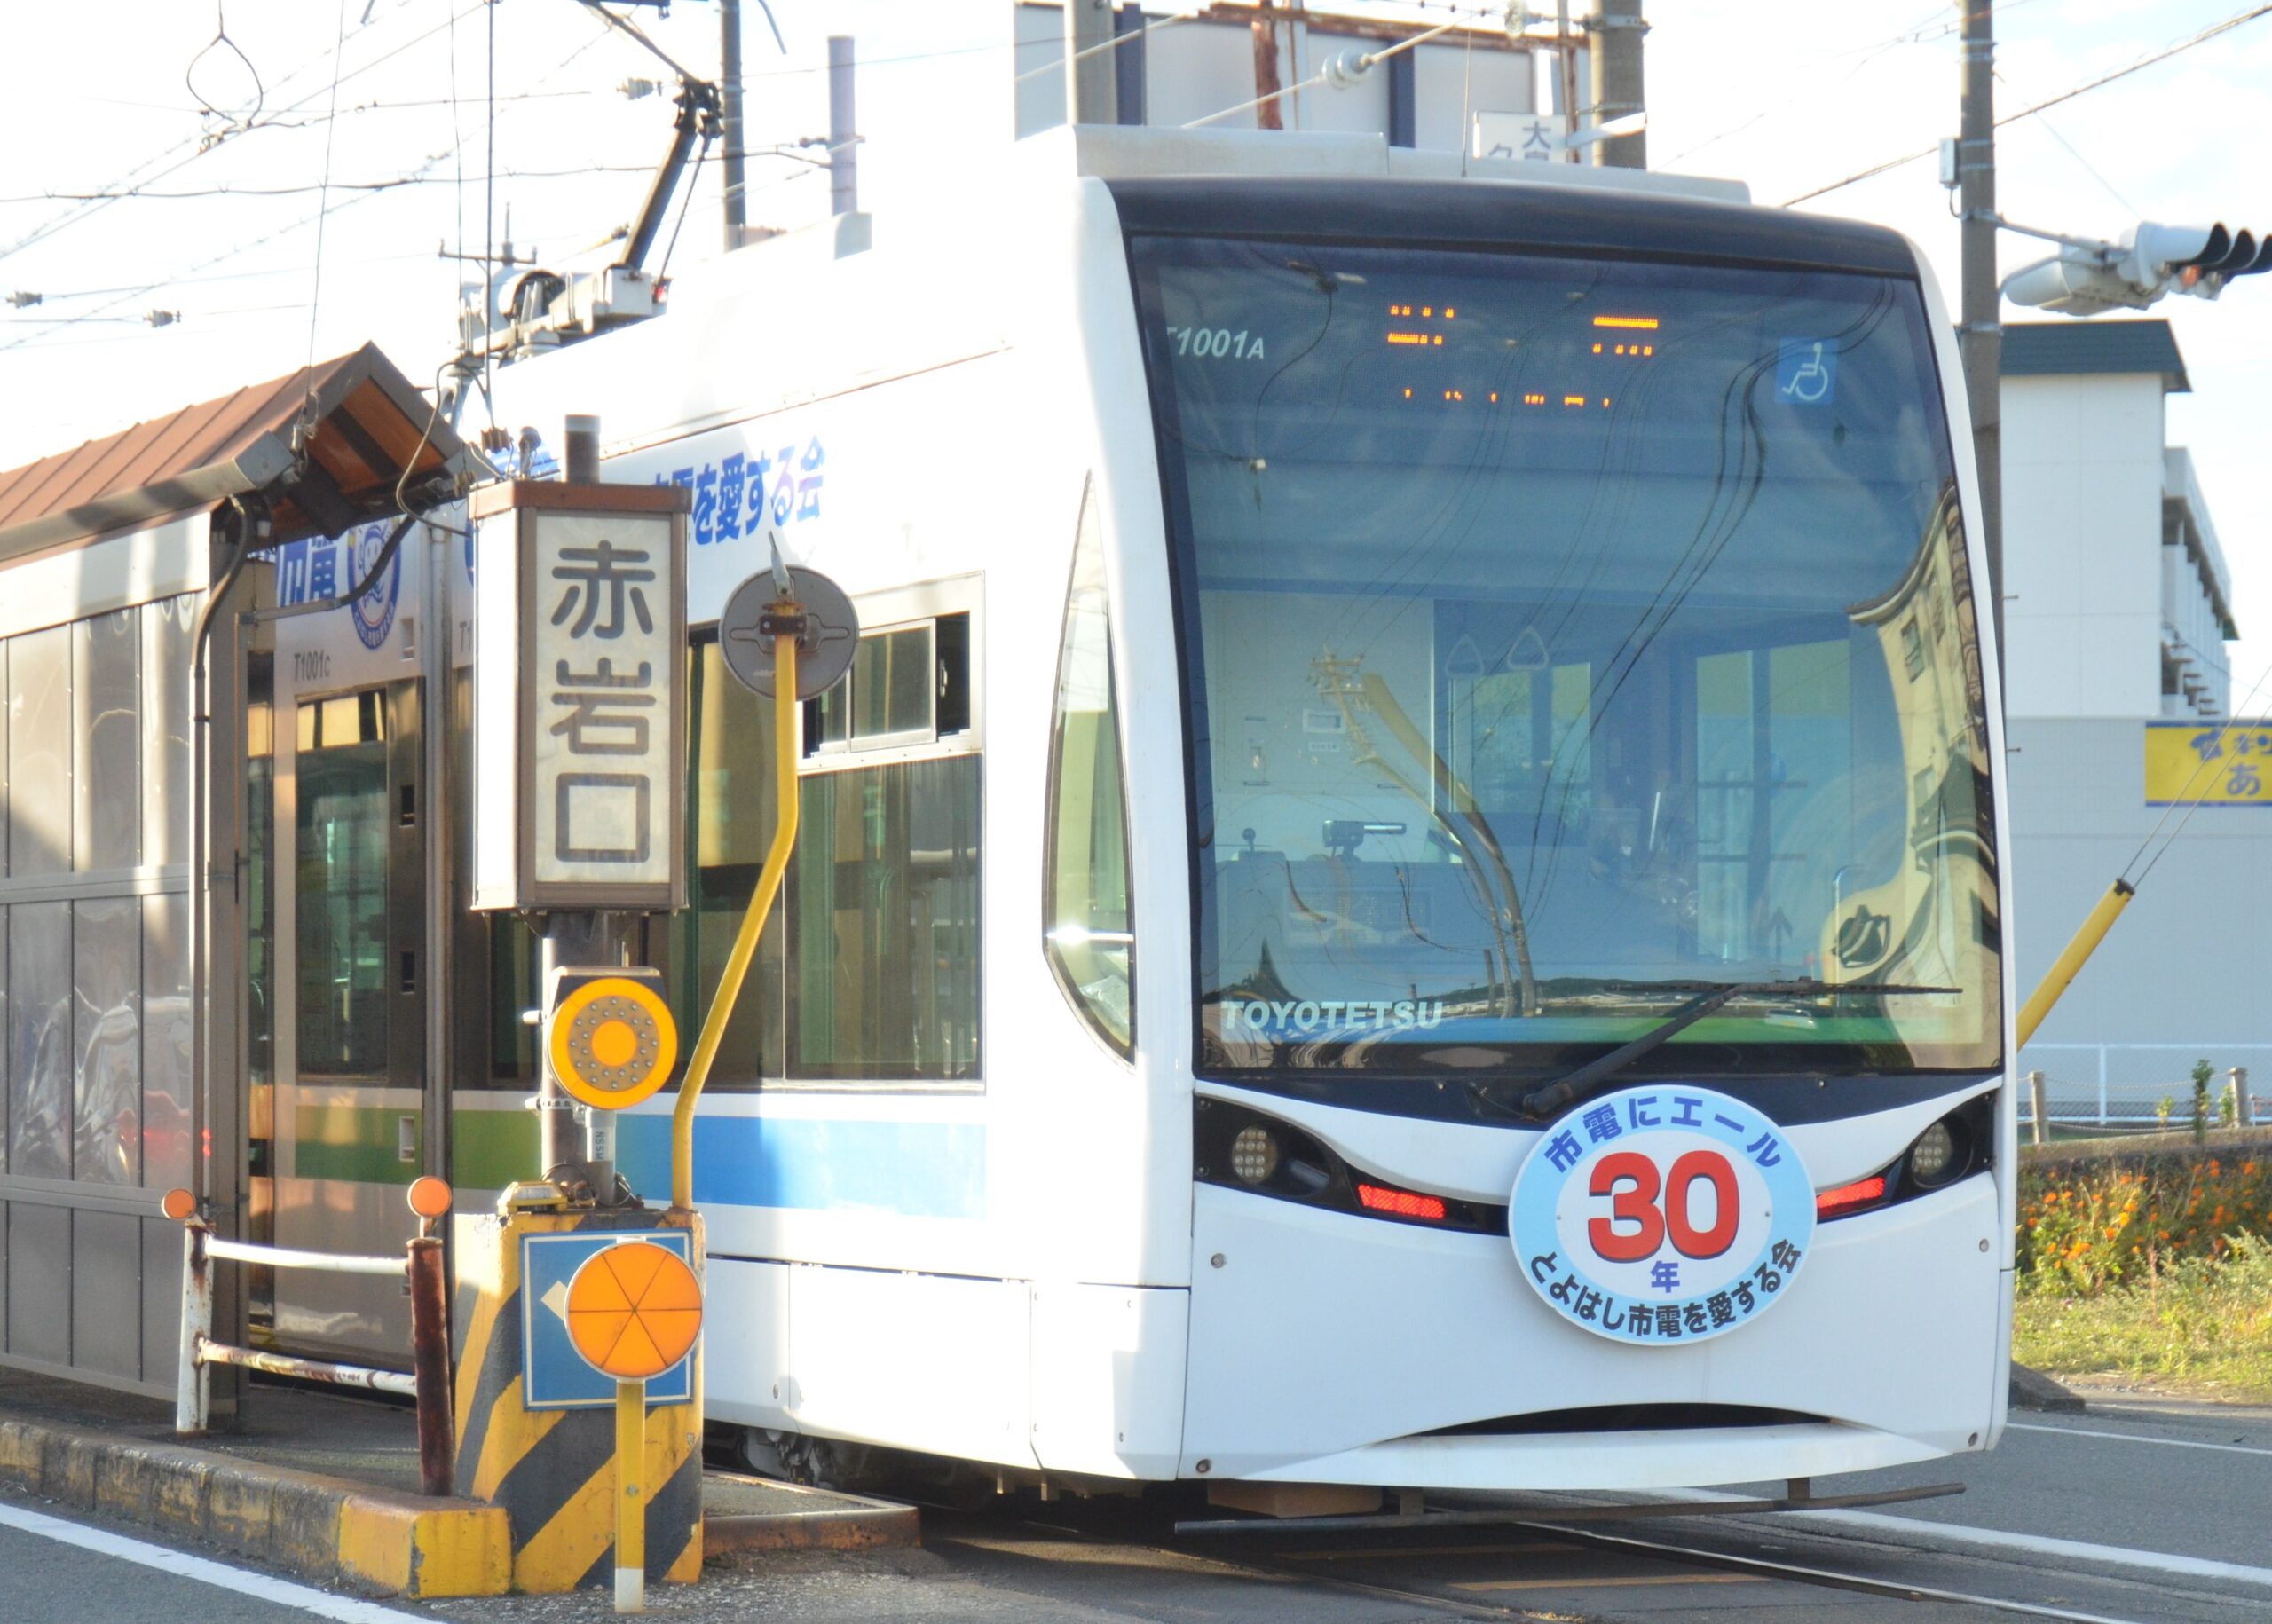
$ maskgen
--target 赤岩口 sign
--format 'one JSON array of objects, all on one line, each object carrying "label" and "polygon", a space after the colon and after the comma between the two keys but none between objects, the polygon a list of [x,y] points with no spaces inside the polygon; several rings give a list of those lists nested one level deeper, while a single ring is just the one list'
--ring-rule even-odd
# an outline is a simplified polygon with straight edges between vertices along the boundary
[{"label": "\u8d64\u5ca9\u53e3 sign", "polygon": [[683,905],[682,821],[685,695],[684,562],[687,493],[679,488],[512,481],[474,493],[475,908],[673,910]]},{"label": "\u8d64\u5ca9\u53e3 sign", "polygon": [[1518,1175],[1511,1204],[1510,1234],[1524,1274],[1550,1310],[1579,1328],[1613,1339],[1658,1345],[1703,1341],[1748,1323],[1787,1294],[1812,1242],[1815,1211],[1812,1186],[1793,1144],[1776,1123],[1751,1106],[1708,1089],[1656,1084],[1600,1097],[1578,1106],[1543,1131]]}]

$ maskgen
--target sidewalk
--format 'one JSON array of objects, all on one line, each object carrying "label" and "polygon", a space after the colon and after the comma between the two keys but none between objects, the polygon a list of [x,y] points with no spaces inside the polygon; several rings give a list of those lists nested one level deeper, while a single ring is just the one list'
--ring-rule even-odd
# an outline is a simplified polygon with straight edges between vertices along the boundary
[{"label": "sidewalk", "polygon": [[[408,1407],[275,1385],[249,1388],[234,1430],[189,1441],[175,1438],[170,1404],[56,1379],[0,1369],[0,1478],[76,1510],[103,1512],[270,1561],[314,1582],[340,1584],[374,1594],[430,1596],[505,1594],[510,1588],[511,1549],[502,1509],[464,1499],[438,1500],[420,1496],[414,1418]],[[706,1550],[852,1549],[918,1542],[912,1508],[711,1471],[703,1481]]]}]

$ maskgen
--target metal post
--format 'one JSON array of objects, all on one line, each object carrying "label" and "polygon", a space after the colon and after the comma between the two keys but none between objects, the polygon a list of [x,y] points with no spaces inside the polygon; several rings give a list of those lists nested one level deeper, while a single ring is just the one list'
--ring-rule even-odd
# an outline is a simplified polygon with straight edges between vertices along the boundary
[{"label": "metal post", "polygon": [[2046,1122],[2047,1117],[2045,1074],[2039,1069],[2028,1072],[2032,1122],[2032,1143],[2039,1147],[2046,1143],[2047,1132]]},{"label": "metal post", "polygon": [[1992,0],[1958,0],[1962,33],[1961,121],[1957,152],[1960,222],[1961,289],[1959,342],[1971,414],[1994,639],[2001,666],[2005,593],[2001,530],[2000,406],[2000,403],[2001,335],[1996,251]]},{"label": "metal post", "polygon": [[645,1440],[645,1381],[619,1381],[616,1394],[616,1458],[618,1484],[615,1547],[615,1612],[619,1614],[644,1612],[646,1482]]},{"label": "metal post", "polygon": [[[1644,38],[1648,28],[1642,16],[1642,0],[1598,0],[1598,12],[1592,24],[1591,66],[1593,114],[1596,126],[1645,110],[1643,61]],[[1646,169],[1646,133],[1637,133],[1595,142],[1595,163],[1598,166]]]},{"label": "metal post", "polygon": [[1111,0],[1065,0],[1064,9],[1068,89],[1067,122],[1072,125],[1117,123],[1116,73],[1109,51],[1104,49],[1115,35]]},{"label": "metal post", "polygon": [[2235,1098],[2235,1126],[2243,1128],[2254,1126],[2252,1103],[2248,1084],[2248,1068],[2237,1066],[2230,1068],[2230,1084]]},{"label": "metal post", "polygon": [[721,130],[723,149],[723,216],[724,246],[730,251],[741,246],[746,223],[746,150],[743,110],[740,0],[721,0]]},{"label": "metal post", "polygon": [[857,133],[855,100],[856,67],[855,42],[850,36],[832,35],[828,39],[830,132],[828,137],[832,215],[842,215],[857,211]]},{"label": "metal post", "polygon": [[209,1230],[201,1218],[193,1218],[184,1223],[184,1273],[178,1359],[176,1432],[183,1436],[200,1436],[207,1431],[210,1372],[199,1357],[202,1344],[210,1335],[213,1313],[213,1265],[206,1252],[205,1241]]},{"label": "metal post", "polygon": [[[1578,132],[1578,99],[1575,37],[1572,31],[1568,0],[1557,0],[1557,41],[1564,131],[1566,137],[1574,137]],[[1578,149],[1566,146],[1565,161],[1574,161]]]},{"label": "metal post", "polygon": [[446,1498],[454,1494],[454,1439],[450,1357],[442,1241],[433,1236],[421,1236],[409,1241],[406,1265],[410,1293],[412,1346],[422,1494]]},{"label": "metal post", "polygon": [[2107,1051],[2105,1045],[2100,1045],[2098,1052],[2098,1124],[2102,1126],[2108,1123],[2108,1101]]}]

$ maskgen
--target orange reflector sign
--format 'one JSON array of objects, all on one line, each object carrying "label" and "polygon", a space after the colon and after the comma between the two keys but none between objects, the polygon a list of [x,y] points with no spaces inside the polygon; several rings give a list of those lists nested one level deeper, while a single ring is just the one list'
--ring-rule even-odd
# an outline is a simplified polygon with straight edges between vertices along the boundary
[{"label": "orange reflector sign", "polygon": [[667,1249],[641,1240],[609,1246],[585,1261],[570,1283],[564,1315],[572,1341],[581,1357],[601,1373],[625,1382],[655,1377],[679,1363],[691,1349],[701,1328],[702,1305],[699,1282],[688,1264]]}]

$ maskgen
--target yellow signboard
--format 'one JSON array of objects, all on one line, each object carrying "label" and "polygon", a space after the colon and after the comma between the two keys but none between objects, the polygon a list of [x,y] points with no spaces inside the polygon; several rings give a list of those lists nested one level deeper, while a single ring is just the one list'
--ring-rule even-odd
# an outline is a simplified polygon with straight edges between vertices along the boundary
[{"label": "yellow signboard", "polygon": [[2186,722],[2149,722],[2144,730],[2144,800],[2149,807],[2193,803],[2272,806],[2272,720]]}]

